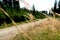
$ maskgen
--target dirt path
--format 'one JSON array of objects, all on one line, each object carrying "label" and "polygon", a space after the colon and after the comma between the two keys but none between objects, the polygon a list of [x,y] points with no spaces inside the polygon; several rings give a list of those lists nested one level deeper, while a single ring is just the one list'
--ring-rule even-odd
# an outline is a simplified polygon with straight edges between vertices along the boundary
[{"label": "dirt path", "polygon": [[[17,34],[19,34],[16,28],[13,26],[12,27],[6,28],[5,29],[0,29],[0,40],[12,40]],[[18,28],[19,28],[19,30],[22,30],[23,29],[24,31],[27,31],[29,27],[30,28],[30,27],[34,27],[40,24],[42,22],[48,19],[47,18],[46,19],[40,20],[39,21],[31,22],[30,23],[26,23],[27,24],[17,25]],[[22,29],[21,28],[22,28]]]}]

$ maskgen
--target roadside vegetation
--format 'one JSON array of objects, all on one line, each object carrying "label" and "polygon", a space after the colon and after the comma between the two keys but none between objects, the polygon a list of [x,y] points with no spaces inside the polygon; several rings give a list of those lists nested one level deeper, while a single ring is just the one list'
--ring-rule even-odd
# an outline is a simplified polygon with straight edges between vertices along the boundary
[{"label": "roadside vegetation", "polygon": [[[42,14],[41,12],[38,11],[35,11],[35,8],[33,7],[33,10],[28,10],[26,8],[14,8],[14,7],[10,7],[10,5],[9,4],[5,4],[5,6],[4,5],[1,8],[3,8],[5,10],[5,12],[7,12],[9,14],[10,18],[4,14],[4,12],[0,10],[0,24],[1,26],[0,26],[0,29],[1,27],[3,28],[2,26],[4,25],[7,26],[8,28],[9,24],[12,24],[12,22],[10,18],[12,18],[12,20],[14,20],[14,22],[16,22],[16,23],[21,23],[22,22],[30,21],[30,20],[43,19],[43,18],[46,18],[46,16]],[[8,25],[8,26],[7,25]],[[5,28],[5,27],[4,28]]]},{"label": "roadside vegetation", "polygon": [[15,40],[60,40],[60,23],[59,19],[53,18],[47,18],[46,20],[42,22],[38,25],[34,25],[36,26],[32,28],[30,28],[26,31],[22,29],[23,31],[23,33],[18,34],[12,39]]},{"label": "roadside vegetation", "polygon": [[[52,8],[52,10],[54,13],[49,13],[48,15],[46,11],[39,11],[35,10],[35,6],[33,4],[32,10],[28,10],[25,8],[18,8],[20,7],[16,8],[12,7],[7,3],[2,6],[0,4],[1,7],[0,8],[4,9],[4,11],[8,14],[9,14],[10,17],[6,16],[2,10],[0,10],[0,29],[9,27],[13,26],[13,24],[11,20],[11,19],[18,25],[19,24],[31,22],[38,19],[42,19],[46,18],[48,19],[42,22],[38,25],[32,28],[29,28],[28,31],[24,31],[23,29],[23,33],[18,34],[12,39],[15,40],[60,40],[60,16],[56,14],[55,13],[59,13],[60,11],[56,10],[56,2],[54,8]],[[58,9],[60,10],[60,5]]]},{"label": "roadside vegetation", "polygon": [[27,35],[29,35],[30,38],[27,37],[22,34],[17,35],[13,40],[60,40],[60,32],[54,32],[48,29],[44,29],[41,31],[37,29],[34,30],[33,28],[33,30],[28,32]]}]

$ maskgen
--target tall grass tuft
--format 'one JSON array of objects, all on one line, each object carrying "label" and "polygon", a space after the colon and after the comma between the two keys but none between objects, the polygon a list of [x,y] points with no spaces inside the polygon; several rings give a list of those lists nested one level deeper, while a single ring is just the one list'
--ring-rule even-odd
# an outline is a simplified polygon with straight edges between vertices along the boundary
[{"label": "tall grass tuft", "polygon": [[32,39],[30,39],[22,34],[17,35],[13,40],[60,40],[60,32],[54,32],[49,29],[46,29],[40,30],[40,28],[34,28],[36,29],[29,30],[25,33]]},{"label": "tall grass tuft", "polygon": [[[60,21],[58,21],[58,20],[54,18],[49,18],[51,19],[48,19],[42,22],[38,27],[38,25],[34,26],[36,27],[30,28],[26,31],[24,31],[24,32],[19,34],[16,36],[15,37],[13,40],[60,40]],[[26,36],[27,34],[29,36]],[[25,33],[26,35],[24,35]],[[46,24],[46,22],[47,22],[47,23]],[[31,26],[30,25],[30,27],[31,27]],[[53,31],[53,29],[54,29],[54,30]]]}]

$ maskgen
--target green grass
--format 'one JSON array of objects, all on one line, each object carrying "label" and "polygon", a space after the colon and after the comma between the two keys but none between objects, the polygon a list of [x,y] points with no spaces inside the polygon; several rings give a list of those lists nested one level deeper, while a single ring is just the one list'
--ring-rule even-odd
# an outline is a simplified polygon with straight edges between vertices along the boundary
[{"label": "green grass", "polygon": [[[7,24],[2,24],[0,25],[0,29],[7,28],[13,26],[15,26],[11,23]],[[24,23],[34,22],[29,20],[25,20],[27,21],[22,22],[24,21],[20,22],[16,22],[17,25],[26,24]],[[35,21],[39,21],[37,18],[36,20],[33,21]]]},{"label": "green grass", "polygon": [[13,24],[11,23],[9,24],[3,24],[0,26],[0,30],[1,29],[13,26]]}]

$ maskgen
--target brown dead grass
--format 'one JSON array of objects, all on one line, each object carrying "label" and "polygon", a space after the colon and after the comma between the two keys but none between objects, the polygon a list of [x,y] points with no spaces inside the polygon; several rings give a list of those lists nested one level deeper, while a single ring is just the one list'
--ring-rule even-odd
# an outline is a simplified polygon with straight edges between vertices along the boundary
[{"label": "brown dead grass", "polygon": [[[23,39],[23,40],[42,40],[42,38],[43,38],[43,40],[49,40],[49,39],[53,40],[53,39],[55,39],[55,36],[56,36],[55,32],[60,31],[60,21],[58,19],[49,17],[49,18],[46,18],[46,20],[43,21],[38,23],[38,25],[35,25],[35,27],[31,28],[26,31],[25,30],[23,34],[20,34],[20,36],[19,35],[14,38],[14,40],[17,40],[18,39],[18,40],[22,40]],[[24,33],[27,34],[28,36],[24,35]],[[56,39],[60,39],[58,38],[58,35]],[[46,39],[47,36],[49,39]],[[51,32],[51,31],[53,31]],[[46,35],[44,36],[44,35]],[[23,37],[21,38],[21,37]],[[45,30],[45,31],[44,31]],[[43,37],[42,36],[43,36]],[[44,37],[44,38],[43,37]],[[20,39],[19,39],[20,38]]]},{"label": "brown dead grass", "polygon": [[49,17],[51,18],[48,18],[44,21],[40,23],[39,27],[41,28],[39,29],[47,29],[47,28],[53,31],[57,31],[60,30],[60,23],[59,19],[53,18]]},{"label": "brown dead grass", "polygon": [[31,14],[32,13],[28,14],[30,21],[32,21],[36,18]]}]

